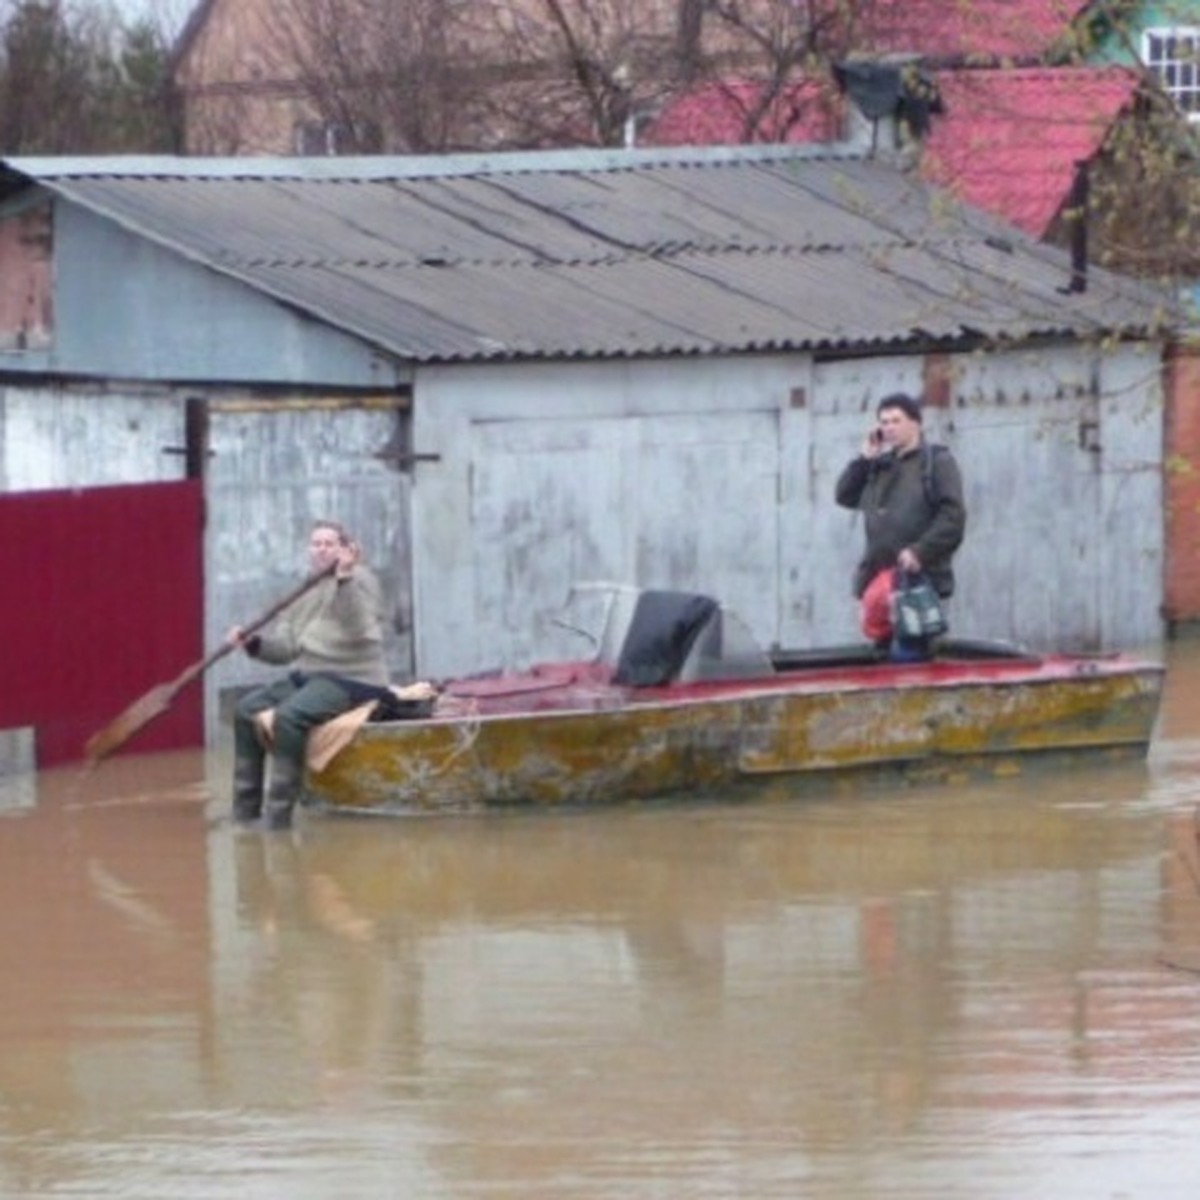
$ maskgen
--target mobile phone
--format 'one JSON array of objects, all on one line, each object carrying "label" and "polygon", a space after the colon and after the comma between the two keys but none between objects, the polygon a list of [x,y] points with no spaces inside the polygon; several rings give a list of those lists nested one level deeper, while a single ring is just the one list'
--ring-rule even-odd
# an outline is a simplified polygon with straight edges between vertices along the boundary
[{"label": "mobile phone", "polygon": [[883,439],[882,431],[879,427],[875,427],[870,431],[869,438],[871,442],[876,445],[880,444]]}]

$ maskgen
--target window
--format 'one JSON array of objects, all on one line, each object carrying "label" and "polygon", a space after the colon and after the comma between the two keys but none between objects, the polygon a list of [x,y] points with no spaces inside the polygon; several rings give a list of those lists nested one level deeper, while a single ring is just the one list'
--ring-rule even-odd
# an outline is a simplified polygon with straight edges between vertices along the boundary
[{"label": "window", "polygon": [[1155,75],[1164,89],[1190,121],[1200,121],[1200,27],[1150,28],[1143,34],[1143,51],[1144,63]]},{"label": "window", "polygon": [[297,124],[294,134],[295,152],[303,156],[334,156],[344,152],[349,139],[349,130],[343,125],[318,121],[310,121]]},{"label": "window", "polygon": [[360,132],[356,132],[350,125],[336,122],[307,121],[296,124],[293,133],[294,152],[303,156],[334,156],[348,154],[380,154],[382,147],[382,131],[374,122],[365,122]]}]

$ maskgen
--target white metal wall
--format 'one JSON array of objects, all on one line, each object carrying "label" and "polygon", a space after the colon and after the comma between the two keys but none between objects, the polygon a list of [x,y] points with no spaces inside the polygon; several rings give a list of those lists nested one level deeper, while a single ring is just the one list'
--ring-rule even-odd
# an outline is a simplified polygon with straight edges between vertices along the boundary
[{"label": "white metal wall", "polygon": [[55,325],[51,348],[8,356],[24,371],[56,371],[105,377],[171,381],[208,380],[377,388],[395,387],[404,373],[395,362],[357,338],[307,316],[217,272],[198,268],[175,252],[76,205],[60,202],[55,205],[54,295]]},{"label": "white metal wall", "polygon": [[182,401],[164,389],[121,389],[119,385],[95,387],[84,384],[51,384],[0,387],[0,492],[174,481],[184,478],[184,430]]},{"label": "white metal wall", "polygon": [[718,578],[727,597],[755,615],[769,614],[772,590],[762,588],[763,573],[777,574],[777,413],[763,412],[709,414],[700,420],[680,414],[639,415],[617,418],[477,422],[472,428],[472,527],[475,544],[474,606],[478,621],[504,631],[507,661],[522,662],[545,656],[546,620],[578,579],[636,580],[649,586],[699,587]]},{"label": "white metal wall", "polygon": [[[967,354],[952,360],[951,407],[926,410],[926,435],[953,448],[962,469],[969,517],[966,541],[956,561],[957,590],[951,611],[956,633],[1014,640],[1039,648],[1097,649],[1151,644],[1160,638],[1164,550],[1162,507],[1162,390],[1157,357],[1138,347],[1049,347],[995,355]],[[920,360],[881,360],[876,364],[829,364],[818,369],[816,439],[823,447],[820,490],[831,498],[837,472],[858,449],[878,398],[892,390],[921,391]],[[838,514],[831,524],[822,525],[826,554],[845,541],[861,545],[861,524],[855,514]],[[854,630],[850,613],[818,603],[820,629],[840,635]]]},{"label": "white metal wall", "polygon": [[[388,604],[387,655],[394,678],[407,679],[412,663],[409,528],[409,475],[397,464],[396,454],[402,450],[407,413],[399,397],[326,398],[310,396],[259,398],[225,390],[209,398],[209,456],[206,485],[209,519],[206,534],[206,643],[218,647],[231,625],[248,623],[296,585],[307,571],[306,548],[311,522],[324,517],[342,522],[360,539],[368,562],[380,577]],[[206,710],[212,740],[222,692],[274,676],[279,672],[236,653],[223,661],[209,678]]]},{"label": "white metal wall", "polygon": [[787,535],[780,498],[790,424],[806,414],[788,408],[789,397],[807,383],[809,367],[802,359],[767,357],[761,359],[510,365],[488,369],[445,369],[421,374],[414,410],[414,449],[440,458],[417,469],[414,496],[414,549],[418,671],[437,675],[548,656],[554,647],[545,618],[559,606],[573,580],[605,578],[642,585],[714,592],[743,611],[759,635],[772,640],[778,632]]},{"label": "white metal wall", "polygon": [[[849,582],[863,536],[858,519],[833,504],[833,484],[846,459],[856,452],[881,394],[900,388],[921,391],[921,358],[866,359],[815,366],[804,355],[745,358],[455,367],[423,371],[413,405],[411,450],[426,458],[409,472],[388,455],[409,449],[403,410],[367,399],[259,398],[227,388],[212,389],[208,495],[206,643],[215,647],[227,628],[264,610],[303,570],[302,547],[312,518],[332,514],[359,532],[387,586],[392,606],[390,658],[398,678],[412,669],[434,676],[551,656],[561,648],[546,621],[574,580],[590,577],[711,592],[740,610],[762,642],[804,646],[859,638]],[[953,446],[963,467],[970,517],[952,615],[955,631],[1049,647],[1107,648],[1151,644],[1160,636],[1163,562],[1161,381],[1157,354],[1135,347],[1059,348],[956,359],[951,407],[927,413],[928,434]],[[185,399],[204,388],[0,387],[0,490],[99,485],[182,478]],[[219,689],[251,681],[255,669],[238,656],[221,664],[208,684],[211,719]]]},{"label": "white metal wall", "polygon": [[[801,355],[752,359],[533,365],[429,370],[418,380],[413,447],[438,459],[418,467],[413,497],[417,671],[439,675],[552,656],[563,647],[546,621],[574,579],[595,578],[711,592],[743,613],[762,642],[806,647],[860,638],[849,581],[863,541],[860,520],[832,500],[837,474],[859,447],[880,396],[896,389],[922,393],[923,359],[887,357],[815,365]],[[1142,349],[1064,347],[953,359],[950,406],[927,409],[927,435],[952,446],[963,468],[970,519],[951,619],[958,633],[1082,649],[1151,644],[1160,637],[1163,547],[1161,495],[1162,394],[1155,355]]]}]

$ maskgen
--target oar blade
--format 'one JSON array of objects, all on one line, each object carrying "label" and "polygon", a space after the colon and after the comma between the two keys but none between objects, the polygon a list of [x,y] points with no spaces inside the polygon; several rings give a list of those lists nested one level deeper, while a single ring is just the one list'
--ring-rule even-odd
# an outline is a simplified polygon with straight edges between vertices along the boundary
[{"label": "oar blade", "polygon": [[94,766],[110,755],[143,728],[169,708],[176,690],[171,684],[159,684],[130,705],[110,723],[91,737],[85,745],[85,755],[89,765]]},{"label": "oar blade", "polygon": [[[168,708],[182,689],[235,648],[234,642],[227,641],[206,657],[190,666],[169,683],[161,683],[134,702],[109,724],[90,738],[84,748],[89,766],[94,767],[117,749]],[[243,635],[249,635],[265,625],[324,579],[334,574],[338,566],[335,562],[310,576],[250,624],[243,628]]]}]

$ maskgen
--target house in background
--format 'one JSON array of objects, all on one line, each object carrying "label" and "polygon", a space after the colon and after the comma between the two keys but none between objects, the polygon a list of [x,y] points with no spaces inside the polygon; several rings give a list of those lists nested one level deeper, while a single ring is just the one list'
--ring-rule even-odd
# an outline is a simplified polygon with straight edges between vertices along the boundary
[{"label": "house in background", "polygon": [[[928,181],[1072,255],[1079,287],[1093,261],[1140,277],[1165,280],[1200,314],[1200,177],[1195,168],[1195,123],[1200,114],[1200,1],[1154,3],[1044,3],[1040,0],[952,5],[916,0],[883,8],[893,19],[877,28],[876,53],[844,65],[839,77],[847,103],[837,132],[857,145],[898,152]],[[1200,616],[1200,444],[1200,361],[1192,338],[1174,343],[1168,358],[1164,499],[1170,552],[1163,612],[1172,628]],[[679,98],[645,129],[646,139],[667,144],[736,139],[748,107],[743,93],[706,86],[703,92]],[[797,142],[820,136],[820,128],[797,119],[787,134]],[[837,111],[835,101],[823,95],[819,111]]]},{"label": "house in background", "polygon": [[[604,57],[609,42],[629,47],[619,69],[632,72],[625,125],[627,145],[653,146],[815,142],[871,153],[901,152],[931,182],[1037,236],[1142,279],[1171,276],[1190,288],[1200,272],[1200,228],[1171,239],[1181,213],[1200,206],[1192,191],[1194,143],[1182,118],[1200,105],[1194,49],[1200,36],[1200,0],[987,0],[948,4],[943,0],[832,0],[807,12],[815,55],[842,55],[798,76],[793,9],[781,0],[751,0],[739,10],[762,40],[746,39],[695,0],[646,0],[633,10],[606,12],[577,44],[580,63],[599,73],[618,69]],[[537,0],[457,11],[449,33],[437,40],[396,12],[387,20],[348,22],[347,13],[371,13],[373,0],[335,0],[276,11],[262,0],[200,0],[177,43],[175,71],[190,153],[311,154],[452,147],[488,150],[513,143],[497,106],[476,120],[464,115],[489,87],[541,86],[565,105],[550,79],[563,47],[536,31],[548,18]],[[363,36],[400,39],[378,90],[414,88],[373,142],[365,112],[355,116],[354,28]],[[420,113],[439,108],[449,78],[458,78],[447,115],[431,119],[444,141],[428,147]],[[595,92],[590,102],[601,107],[620,98]],[[549,57],[541,60],[511,57],[536,51]],[[321,22],[340,20],[337,36]]]},{"label": "house in background", "polygon": [[333,128],[316,119],[307,102],[293,53],[289,54],[288,39],[281,40],[286,13],[272,12],[271,0],[198,0],[178,36],[173,52],[172,74],[183,122],[183,146],[192,155],[335,154],[340,150]]},{"label": "house in background", "polygon": [[[1160,294],[1098,269],[1074,290],[1070,257],[968,208],[886,164],[795,147],[373,159],[7,159],[0,177],[0,243],[6,254],[0,370],[0,513],[33,497],[132,497],[117,532],[108,575],[132,597],[103,629],[103,642],[156,683],[292,586],[309,522],[332,511],[358,530],[391,595],[393,673],[436,677],[578,651],[549,620],[575,580],[600,577],[715,594],[742,612],[763,644],[814,645],[859,637],[848,583],[862,531],[832,500],[834,482],[886,392],[903,388],[926,397],[929,435],[956,447],[965,463],[971,519],[954,616],[960,632],[1051,645],[1098,648],[1151,642],[1161,634],[1163,349],[1171,316]],[[136,596],[170,547],[202,564],[203,626],[145,638]],[[207,677],[208,733],[215,738],[222,691],[254,682],[261,668],[235,655]],[[138,544],[162,504],[156,487],[182,491],[174,538]],[[39,666],[67,697],[78,663],[69,657]],[[94,728],[132,697],[74,716]],[[8,613],[10,637],[21,639],[25,604]]]},{"label": "house in background", "polygon": [[[1164,11],[1200,8],[1196,0],[1150,6],[1035,0],[945,5],[931,0],[867,8],[874,18],[863,37],[865,47],[837,66],[835,81],[795,83],[769,111],[760,140],[847,142],[880,153],[900,152],[930,182],[1044,240],[1068,246],[1076,234],[1079,166],[1125,156],[1132,141],[1150,136],[1161,154],[1189,150],[1178,129],[1200,94],[1186,36],[1168,36]],[[726,143],[739,140],[745,115],[764,93],[736,79],[725,85],[710,83],[672,100],[641,132],[645,143],[656,145]],[[1135,191],[1142,178],[1131,166],[1127,180],[1111,175],[1091,198],[1093,208],[1121,191]],[[1137,269],[1138,262],[1120,263],[1094,245],[1091,252],[1107,265]]]},{"label": "house in background", "polygon": [[1200,4],[1195,0],[1145,0],[1141,3],[1120,5],[1120,19],[1096,24],[1087,59],[1094,63],[1113,63],[1150,71],[1183,116],[1190,122],[1200,121]]},{"label": "house in background", "polygon": [[[842,140],[836,127],[853,116],[827,75],[797,78],[798,64],[853,58],[937,61],[947,65],[1032,65],[1071,54],[1077,28],[1091,31],[1090,11],[1108,6],[1071,0],[906,0],[828,0],[800,7],[785,0],[746,0],[727,21],[702,0],[644,0],[568,10],[559,20],[542,0],[479,0],[471,5],[378,5],[375,0],[298,0],[282,5],[263,0],[198,0],[173,49],[173,77],[184,119],[186,152],[193,154],[335,154],[596,144],[606,105],[626,107],[616,126],[639,144],[666,144],[657,116],[685,103],[696,119],[688,141],[713,121],[703,110],[709,100],[738,126],[737,142],[799,140],[797,124],[821,140]],[[542,107],[579,110],[561,126],[524,120],[506,125],[505,112],[527,114]],[[748,130],[743,121],[764,85],[773,97]],[[385,90],[395,92],[397,104],[378,106],[375,101]],[[370,83],[365,97],[361,73],[373,72]]]}]

